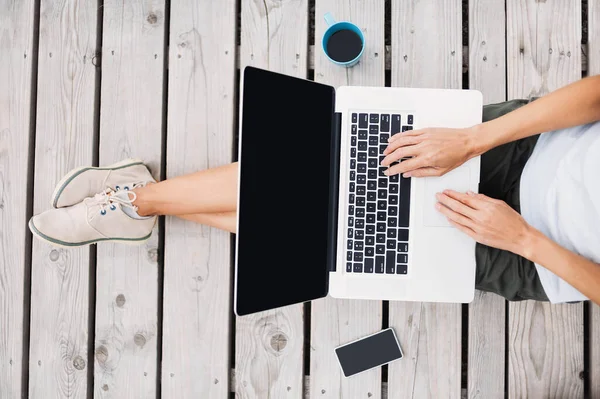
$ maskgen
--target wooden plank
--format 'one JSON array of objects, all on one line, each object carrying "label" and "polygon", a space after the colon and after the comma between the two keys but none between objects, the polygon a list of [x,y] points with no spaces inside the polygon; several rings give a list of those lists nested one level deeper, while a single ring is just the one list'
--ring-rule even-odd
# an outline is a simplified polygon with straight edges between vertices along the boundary
[{"label": "wooden plank", "polygon": [[[468,398],[504,398],[505,366],[505,299],[495,294],[477,291],[474,300],[469,306],[468,329]],[[506,90],[505,25],[506,21],[505,4],[496,0],[477,0],[469,2],[469,88],[482,91],[485,104],[500,102],[506,100]]]},{"label": "wooden plank", "polygon": [[25,238],[28,234],[26,225],[27,211],[27,193],[31,120],[32,72],[34,58],[34,24],[35,2],[31,0],[14,3],[0,2],[0,88],[0,170],[0,257],[1,261],[0,266],[0,398],[12,398],[25,397],[27,388],[23,386],[22,374],[25,360],[23,352],[25,278],[28,268],[26,252],[27,247]]},{"label": "wooden plank", "polygon": [[[236,397],[243,398],[301,398],[303,394],[302,388],[303,366],[302,358],[304,337],[303,324],[303,305],[295,305],[275,310],[237,318],[235,345],[236,387]],[[308,0],[288,1],[284,2],[276,0],[242,0],[241,5],[241,45],[240,56],[242,68],[248,65],[260,67],[298,77],[306,77],[307,54],[308,8]]]},{"label": "wooden plank", "polygon": [[[163,0],[140,0],[124,2],[113,0],[105,0],[103,10],[103,44],[99,163],[104,166],[129,157],[138,157],[145,161],[156,179],[160,177],[161,141],[165,11]],[[102,243],[97,246],[97,285],[94,390],[96,398],[151,398],[157,395],[157,382],[158,252],[158,227],[150,240],[143,246]]]},{"label": "wooden plank", "polygon": [[[578,377],[583,368],[583,304],[552,305],[528,301],[520,303],[511,303],[509,307],[509,358],[508,381],[509,397],[565,397],[574,398],[583,396],[583,381]],[[507,19],[508,99],[539,96],[577,80],[581,77],[580,43],[581,39],[581,3],[556,0],[541,2],[533,0],[507,0]]]},{"label": "wooden plank", "polygon": [[[229,355],[231,304],[230,299],[231,259],[230,234],[169,216],[166,220],[163,323],[162,398],[225,398],[229,393],[230,359]],[[167,178],[222,165],[232,161],[235,112],[235,45],[236,1],[189,0],[172,3],[170,12],[169,99],[167,138]]]},{"label": "wooden plank", "polygon": [[[394,327],[403,346],[405,354],[404,361],[390,364],[388,382],[389,398],[400,398],[461,397],[461,304],[447,304],[390,302],[390,326]],[[446,88],[459,89],[462,85],[461,0],[445,0],[437,2],[414,2],[392,1],[392,38],[399,38],[392,42],[392,86]]]},{"label": "wooden plank", "polygon": [[[334,0],[317,0],[315,4],[316,25],[315,40],[318,46],[315,52],[315,80],[338,87],[344,85],[381,86],[385,85],[384,64],[385,59],[384,34],[384,0],[366,1],[353,0],[341,2]],[[378,331],[382,326],[382,305],[381,301],[344,300],[328,298],[313,302],[311,312],[310,395],[314,398],[381,398],[381,368],[374,369],[350,378],[345,378],[342,374],[333,349],[338,346]],[[366,47],[360,63],[349,69],[336,66],[328,60],[320,47],[320,43],[327,26],[323,18],[326,12],[331,12],[335,19],[351,21],[361,28],[365,35]]]},{"label": "wooden plank", "polygon": [[[94,151],[94,111],[96,67],[92,62],[96,52],[97,2],[42,0],[40,14],[39,65],[38,77],[34,193],[34,214],[51,208],[51,196],[58,181],[71,169],[84,165],[91,165]],[[51,391],[54,397],[86,398],[88,383],[88,366],[89,268],[89,247],[68,249],[56,248],[34,238],[32,255],[31,321],[29,393],[30,398],[46,398]]]},{"label": "wooden plank", "polygon": [[[600,397],[600,306],[590,303],[590,318],[589,335],[590,333],[589,350],[589,362],[590,368],[588,378],[590,382],[590,398]],[[600,74],[600,0],[588,0],[588,43],[589,67],[588,76]]]}]

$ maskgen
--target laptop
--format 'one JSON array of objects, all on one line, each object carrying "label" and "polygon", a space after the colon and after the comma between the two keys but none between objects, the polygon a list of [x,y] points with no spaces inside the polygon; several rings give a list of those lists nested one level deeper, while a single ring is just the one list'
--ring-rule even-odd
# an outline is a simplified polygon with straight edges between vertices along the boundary
[{"label": "laptop", "polygon": [[239,178],[234,291],[234,312],[240,316],[329,296],[337,298],[465,303],[473,300],[475,279],[475,241],[451,226],[435,209],[435,194],[445,189],[478,191],[480,159],[474,158],[442,177],[421,178],[387,177],[379,165],[388,139],[392,135],[426,127],[467,127],[482,122],[482,95],[479,91],[373,87],[334,87],[247,66],[243,72],[241,88],[239,140]]}]

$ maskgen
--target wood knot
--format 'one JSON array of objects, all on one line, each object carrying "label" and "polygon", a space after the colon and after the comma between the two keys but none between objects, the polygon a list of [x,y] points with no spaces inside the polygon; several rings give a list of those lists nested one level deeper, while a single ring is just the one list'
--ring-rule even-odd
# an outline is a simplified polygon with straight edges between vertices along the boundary
[{"label": "wood knot", "polygon": [[487,45],[486,44],[486,41],[482,41],[481,44],[483,46]]},{"label": "wood knot", "polygon": [[140,333],[136,333],[134,336],[134,342],[137,346],[142,347],[146,344],[146,339],[144,335]]},{"label": "wood knot", "polygon": [[146,19],[149,24],[153,24],[157,23],[158,19],[157,15],[154,13],[150,13]]},{"label": "wood knot", "polygon": [[484,62],[488,61],[487,60],[487,56],[484,56],[483,59]]},{"label": "wood knot", "polygon": [[49,255],[49,257],[52,262],[56,262],[59,258],[59,251],[56,250],[56,249],[52,249]]},{"label": "wood knot", "polygon": [[73,364],[74,368],[78,370],[82,370],[85,368],[86,364],[84,359],[80,356],[76,356],[73,360]]},{"label": "wood knot", "polygon": [[291,387],[289,386],[287,386],[287,390],[288,392],[291,391]]},{"label": "wood knot", "polygon": [[585,380],[585,371],[581,371],[578,376],[580,380]]},{"label": "wood knot", "polygon": [[100,365],[104,365],[106,363],[108,356],[108,349],[103,345],[102,345],[95,349],[95,355],[96,359]]},{"label": "wood knot", "polygon": [[279,352],[281,351],[286,347],[288,339],[283,333],[277,333],[271,337],[270,345],[274,351]]},{"label": "wood knot", "polygon": [[321,391],[322,394],[325,394],[326,392],[325,388],[324,390],[323,388]]},{"label": "wood knot", "polygon": [[522,47],[521,46],[519,50],[520,54],[524,54],[524,48]]},{"label": "wood knot", "polygon": [[151,263],[157,263],[158,259],[158,248],[152,248],[147,251],[147,255],[148,259]]},{"label": "wood knot", "polygon": [[116,298],[116,300],[115,301],[118,307],[121,308],[123,307],[126,301],[124,296],[123,294],[119,294]]},{"label": "wood knot", "polygon": [[219,383],[219,380],[215,378],[214,381],[214,383],[215,385]]},{"label": "wood knot", "polygon": [[38,360],[38,366],[41,366],[41,360]]},{"label": "wood knot", "polygon": [[106,384],[105,383],[102,387],[103,392],[104,391],[108,391],[109,389],[108,385]]},{"label": "wood knot", "polygon": [[369,398],[373,396],[371,392],[368,392],[367,394],[367,398],[368,396]]},{"label": "wood knot", "polygon": [[408,59],[408,56],[406,55],[404,55],[403,58],[406,63]]}]

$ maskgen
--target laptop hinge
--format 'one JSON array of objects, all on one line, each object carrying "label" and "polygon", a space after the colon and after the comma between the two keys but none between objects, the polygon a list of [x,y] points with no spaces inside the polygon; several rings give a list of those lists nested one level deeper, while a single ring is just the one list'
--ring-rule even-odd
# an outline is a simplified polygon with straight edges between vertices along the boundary
[{"label": "laptop hinge", "polygon": [[336,272],[338,217],[338,206],[339,192],[340,152],[341,130],[342,114],[336,111],[332,123],[330,167],[329,217],[328,224],[328,270],[331,272]]}]

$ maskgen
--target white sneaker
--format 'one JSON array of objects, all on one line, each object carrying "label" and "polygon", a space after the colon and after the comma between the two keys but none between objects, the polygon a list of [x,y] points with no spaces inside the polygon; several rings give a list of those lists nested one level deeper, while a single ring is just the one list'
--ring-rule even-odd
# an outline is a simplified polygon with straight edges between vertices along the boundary
[{"label": "white sneaker", "polygon": [[79,203],[85,199],[103,191],[109,189],[116,191],[120,189],[131,190],[135,184],[146,184],[150,182],[156,182],[143,162],[138,159],[129,159],[104,167],[83,167],[77,168],[68,173],[58,184],[52,196],[52,207],[57,208],[72,206]]},{"label": "white sneaker", "polygon": [[122,190],[118,192],[108,189],[73,206],[49,210],[33,217],[29,222],[29,228],[35,236],[57,246],[71,247],[91,244],[103,241],[119,241],[131,244],[140,244],[148,240],[152,233],[157,217],[141,217],[137,215],[137,207],[132,204],[136,197],[135,193]]}]

